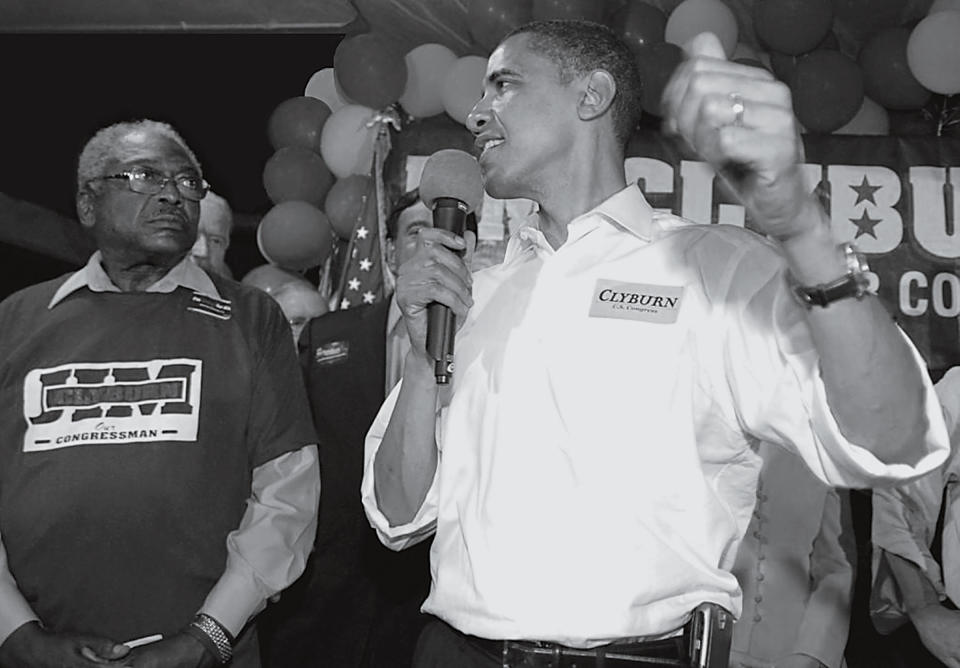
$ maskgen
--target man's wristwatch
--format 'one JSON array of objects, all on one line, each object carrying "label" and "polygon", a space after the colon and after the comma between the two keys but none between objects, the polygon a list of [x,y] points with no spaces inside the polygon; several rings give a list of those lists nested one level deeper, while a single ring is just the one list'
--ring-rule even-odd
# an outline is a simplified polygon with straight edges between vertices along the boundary
[{"label": "man's wristwatch", "polygon": [[869,279],[868,275],[869,267],[863,254],[858,251],[853,243],[847,242],[838,246],[844,255],[847,268],[846,274],[839,278],[829,282],[811,286],[800,285],[787,271],[787,277],[792,291],[801,303],[808,308],[815,306],[825,307],[830,304],[841,299],[852,297],[859,299],[868,293]]},{"label": "man's wristwatch", "polygon": [[184,631],[198,640],[218,661],[220,665],[226,664],[231,660],[233,653],[233,644],[234,640],[229,632],[218,622],[213,617],[200,612],[190,623]]}]

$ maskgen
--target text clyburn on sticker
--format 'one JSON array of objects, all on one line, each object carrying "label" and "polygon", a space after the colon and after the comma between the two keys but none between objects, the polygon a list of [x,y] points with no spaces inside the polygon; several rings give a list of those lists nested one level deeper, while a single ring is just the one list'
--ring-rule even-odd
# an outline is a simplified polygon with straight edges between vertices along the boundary
[{"label": "text clyburn on sticker", "polygon": [[643,306],[652,306],[664,308],[675,308],[680,300],[676,297],[669,297],[658,295],[644,294],[621,292],[609,289],[604,289],[598,294],[598,299],[605,302],[633,304]]}]

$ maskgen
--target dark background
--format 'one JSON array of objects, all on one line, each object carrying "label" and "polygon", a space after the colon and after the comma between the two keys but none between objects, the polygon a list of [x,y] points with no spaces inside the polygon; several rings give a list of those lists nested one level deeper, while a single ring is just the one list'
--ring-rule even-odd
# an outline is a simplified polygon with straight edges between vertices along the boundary
[{"label": "dark background", "polygon": [[[203,164],[207,181],[246,219],[267,213],[271,205],[262,184],[262,168],[273,152],[267,138],[267,123],[271,112],[284,99],[302,95],[312,73],[332,65],[334,52],[342,34],[155,34],[3,34],[0,43],[0,192],[53,210],[74,219],[75,161],[86,140],[98,129],[115,121],[148,118],[169,122],[178,129]],[[0,298],[21,287],[59,275],[75,266],[0,242]],[[256,247],[251,225],[237,226],[227,260],[239,278],[251,268],[265,262]]]}]

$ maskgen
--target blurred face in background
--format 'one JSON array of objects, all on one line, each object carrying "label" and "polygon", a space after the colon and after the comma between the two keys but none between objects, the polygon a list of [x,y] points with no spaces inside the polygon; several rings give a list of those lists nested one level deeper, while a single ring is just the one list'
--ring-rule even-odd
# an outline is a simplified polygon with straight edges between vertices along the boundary
[{"label": "blurred face in background", "polygon": [[298,341],[302,330],[311,319],[322,315],[328,311],[328,305],[315,287],[307,281],[293,281],[284,285],[271,295],[279,304],[291,328],[294,344]]},{"label": "blurred face in background", "polygon": [[231,278],[232,274],[225,261],[225,256],[230,243],[230,235],[232,227],[232,213],[226,200],[209,191],[200,204],[200,211],[197,238],[189,253],[198,265],[210,272],[226,277]]}]

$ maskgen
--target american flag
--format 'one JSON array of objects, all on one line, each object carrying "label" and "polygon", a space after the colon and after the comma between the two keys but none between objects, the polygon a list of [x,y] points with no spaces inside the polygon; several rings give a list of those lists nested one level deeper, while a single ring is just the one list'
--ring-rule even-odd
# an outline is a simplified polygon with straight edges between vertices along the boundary
[{"label": "american flag", "polygon": [[363,199],[358,217],[348,244],[339,286],[336,295],[335,308],[340,310],[380,301],[392,291],[393,277],[386,265],[384,253],[386,212],[383,182],[383,163],[390,149],[389,125],[393,123],[393,115],[377,116],[378,129],[368,190]]}]

